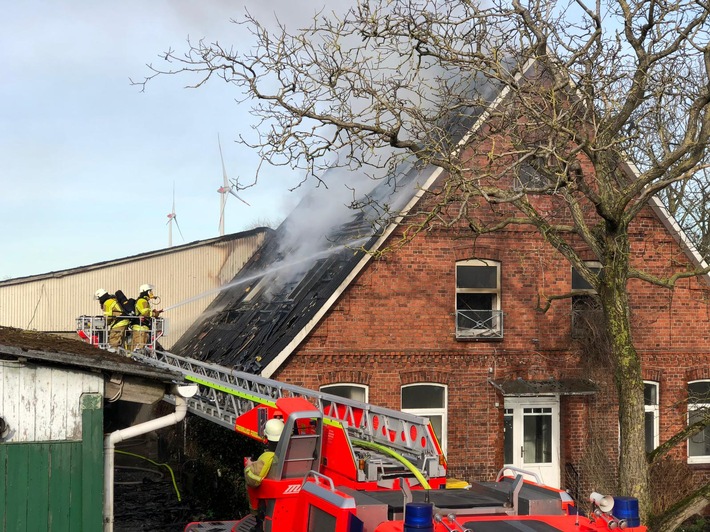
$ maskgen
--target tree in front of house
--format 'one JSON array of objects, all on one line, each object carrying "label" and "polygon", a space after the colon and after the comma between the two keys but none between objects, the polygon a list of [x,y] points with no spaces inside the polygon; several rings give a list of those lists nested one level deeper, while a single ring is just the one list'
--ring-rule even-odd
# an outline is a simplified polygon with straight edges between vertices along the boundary
[{"label": "tree in front of house", "polygon": [[[260,137],[248,142],[269,163],[301,169],[315,179],[328,180],[322,170],[340,165],[378,176],[414,155],[420,164],[441,167],[447,178],[429,191],[420,209],[404,219],[407,239],[436,226],[466,226],[472,238],[514,225],[533,227],[564,258],[597,295],[618,395],[620,427],[619,481],[621,493],[638,497],[644,518],[650,515],[649,466],[672,447],[707,430],[708,415],[697,415],[685,430],[647,456],[644,443],[644,387],[641,361],[633,340],[628,287],[631,279],[649,283],[661,290],[672,290],[678,281],[708,272],[703,262],[683,263],[665,271],[644,271],[631,261],[629,229],[642,211],[660,195],[700,178],[697,190],[704,190],[710,132],[710,47],[709,5],[687,0],[547,3],[540,0],[478,3],[462,0],[363,0],[343,14],[316,15],[308,28],[291,33],[283,26],[273,33],[248,14],[244,21],[254,34],[255,47],[243,53],[204,42],[192,44],[184,55],[166,52],[171,70],[154,69],[154,75],[181,72],[194,77],[195,88],[214,76],[234,85],[252,103]],[[673,509],[677,517],[708,494],[707,486]],[[540,293],[542,310],[573,293]]]}]

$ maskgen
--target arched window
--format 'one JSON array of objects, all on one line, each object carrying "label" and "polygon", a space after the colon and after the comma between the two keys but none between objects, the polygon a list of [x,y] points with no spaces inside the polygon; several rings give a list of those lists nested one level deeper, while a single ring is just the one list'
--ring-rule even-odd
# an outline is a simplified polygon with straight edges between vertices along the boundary
[{"label": "arched window", "polygon": [[368,402],[368,387],[364,385],[349,383],[336,383],[334,384],[325,385],[320,387],[320,391],[330,394],[362,402]]},{"label": "arched window", "polygon": [[446,385],[423,383],[402,386],[401,393],[401,409],[405,412],[428,418],[444,453],[446,452],[447,440],[447,389]]},{"label": "arched window", "polygon": [[[688,420],[689,424],[702,420],[708,413],[710,406],[710,380],[702,380],[688,382]],[[706,463],[710,462],[710,426],[706,426],[703,430],[688,439],[688,463]]]},{"label": "arched window", "polygon": [[456,263],[456,338],[464,339],[503,338],[503,315],[501,309],[501,270],[499,262],[486,260],[465,260]]}]

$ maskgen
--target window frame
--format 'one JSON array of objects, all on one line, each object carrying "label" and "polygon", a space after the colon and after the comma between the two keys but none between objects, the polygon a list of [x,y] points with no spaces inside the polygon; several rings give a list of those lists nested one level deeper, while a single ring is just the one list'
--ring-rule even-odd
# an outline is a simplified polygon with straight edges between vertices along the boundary
[{"label": "window frame", "polygon": [[[586,311],[592,311],[598,308],[596,300],[597,291],[578,274],[575,267],[571,265],[571,279],[570,286],[572,294],[571,301],[571,334],[572,338],[580,338],[584,336],[585,332],[580,323],[578,323],[580,313]],[[601,271],[602,267],[600,261],[583,261],[585,265],[589,268],[597,271],[597,276]],[[575,280],[577,277],[583,285],[580,287],[575,287]],[[586,302],[586,309],[579,308],[582,302]]]},{"label": "window frame", "polygon": [[[687,416],[687,420],[690,425],[691,412],[704,408],[710,409],[710,379],[698,379],[687,382],[688,401],[687,405],[688,411]],[[708,396],[704,402],[695,402],[691,403],[690,385],[697,383],[708,383]],[[710,451],[708,454],[696,455],[691,456],[690,442],[690,438],[687,439],[687,454],[688,464],[706,464],[710,463]],[[710,426],[706,426],[698,435],[692,437],[696,437],[702,433],[703,438],[710,436]]]},{"label": "window frame", "polygon": [[[402,412],[408,413],[429,419],[433,416],[440,416],[441,420],[441,434],[436,436],[445,455],[447,450],[448,400],[448,386],[444,384],[432,382],[418,382],[404,385],[400,387],[400,408]],[[423,387],[424,386],[442,388],[443,392],[443,406],[422,408],[405,408],[403,405],[403,392],[405,388]]]},{"label": "window frame", "polygon": [[[344,398],[362,402],[367,403],[369,399],[369,386],[357,383],[349,382],[334,382],[319,387],[320,392],[338,396]],[[337,393],[334,393],[328,389],[335,387],[349,387],[353,389],[358,389],[364,391],[364,399],[351,399],[351,397],[342,395]]]},{"label": "window frame", "polygon": [[[659,407],[660,403],[660,383],[656,381],[643,380],[644,388],[644,430],[646,430],[646,414],[653,413],[653,435],[652,450],[657,448],[660,443],[660,411]],[[645,395],[645,386],[651,386],[655,388],[655,404],[646,404]],[[644,441],[648,452],[649,441]]]},{"label": "window frame", "polygon": [[[457,340],[497,340],[503,338],[502,287],[501,288],[502,265],[501,261],[486,259],[468,259],[455,262],[455,291],[454,300],[455,332]],[[483,328],[464,328],[459,325],[459,312],[465,309],[459,309],[458,297],[463,294],[477,294],[492,295],[491,309],[474,309],[472,310],[491,311],[491,327]],[[495,267],[496,287],[492,288],[459,287],[459,267]]]}]

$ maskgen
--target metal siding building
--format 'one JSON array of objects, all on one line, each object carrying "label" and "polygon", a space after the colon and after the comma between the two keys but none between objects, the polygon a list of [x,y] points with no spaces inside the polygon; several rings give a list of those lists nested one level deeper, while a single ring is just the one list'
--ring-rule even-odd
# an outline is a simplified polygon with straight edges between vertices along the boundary
[{"label": "metal siding building", "polygon": [[75,334],[76,318],[82,315],[101,315],[99,303],[94,300],[94,292],[101,287],[112,293],[120,288],[128,297],[138,297],[138,287],[144,283],[152,283],[161,299],[156,308],[169,309],[163,315],[166,320],[166,335],[159,342],[166,348],[170,348],[215,297],[222,286],[231,281],[251,256],[259,249],[270,229],[260,228],[252,230],[81,267],[43,274],[0,281],[0,325],[30,330]]}]

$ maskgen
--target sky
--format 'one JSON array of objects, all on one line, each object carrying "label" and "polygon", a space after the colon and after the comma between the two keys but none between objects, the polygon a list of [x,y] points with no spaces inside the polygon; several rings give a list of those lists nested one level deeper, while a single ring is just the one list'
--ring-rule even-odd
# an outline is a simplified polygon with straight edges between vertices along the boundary
[{"label": "sky", "polygon": [[[259,161],[257,155],[233,141],[241,134],[251,135],[255,122],[246,103],[236,104],[234,88],[218,81],[196,90],[185,87],[189,79],[166,75],[150,82],[144,92],[130,83],[151,74],[146,64],[159,62],[161,51],[187,49],[187,37],[247,48],[254,44],[245,28],[229,21],[242,16],[246,8],[261,21],[278,19],[291,27],[305,22],[318,5],[314,0],[233,1],[229,0],[94,0],[28,1],[4,3],[0,26],[0,235],[0,280],[57,271],[166,248],[169,242],[168,216],[174,203],[178,228],[173,225],[172,244],[177,245],[219,236],[220,193],[222,174],[218,143],[219,134],[227,175],[243,183],[251,181]],[[236,233],[268,222],[274,228],[294,207],[305,190],[287,190],[301,179],[285,168],[266,172],[255,187],[239,192],[250,207],[229,196],[225,214],[225,233]]]}]

